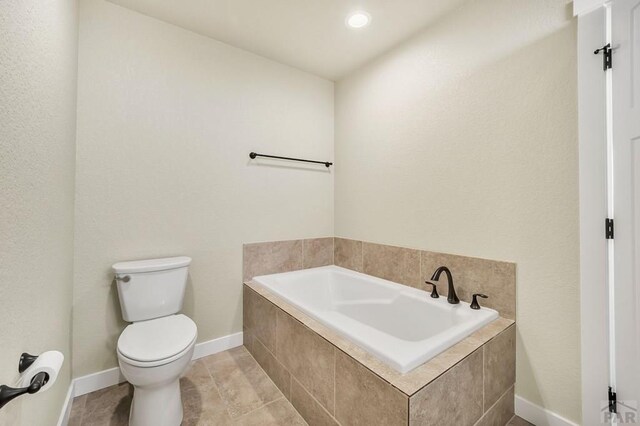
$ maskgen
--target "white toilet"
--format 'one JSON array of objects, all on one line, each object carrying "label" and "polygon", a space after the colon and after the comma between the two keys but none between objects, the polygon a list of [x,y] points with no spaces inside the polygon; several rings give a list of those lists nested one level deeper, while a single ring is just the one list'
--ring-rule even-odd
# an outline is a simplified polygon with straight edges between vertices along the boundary
[{"label": "white toilet", "polygon": [[197,336],[197,326],[189,317],[178,313],[182,307],[186,285],[188,268],[191,259],[187,257],[168,258],[116,263],[113,267],[115,273],[122,314],[125,321],[132,322],[120,335],[117,346],[117,352],[120,368],[124,377],[135,387],[129,422],[130,426],[179,426],[182,420],[183,414],[179,383],[179,378],[189,365],[192,358]]}]

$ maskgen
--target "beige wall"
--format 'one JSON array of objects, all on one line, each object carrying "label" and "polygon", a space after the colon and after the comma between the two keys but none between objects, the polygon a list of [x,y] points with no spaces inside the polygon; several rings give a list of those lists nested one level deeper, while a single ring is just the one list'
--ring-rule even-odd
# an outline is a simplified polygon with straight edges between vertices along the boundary
[{"label": "beige wall", "polygon": [[333,159],[333,83],[100,0],[82,0],[80,11],[76,232],[74,307],[74,376],[79,376],[116,366],[116,341],[124,326],[110,267],[115,261],[185,254],[193,258],[184,311],[198,324],[200,342],[242,330],[242,242],[300,238],[333,235],[333,175],[323,167],[279,163],[272,167],[264,160],[251,163],[247,155],[251,151],[324,159]]},{"label": "beige wall", "polygon": [[0,310],[3,319],[0,328],[0,384],[15,385],[18,378],[17,364],[22,351],[38,354],[47,350],[59,350],[65,354],[65,363],[55,385],[45,393],[21,397],[0,410],[0,425],[44,425],[56,423],[70,383],[71,308],[72,292],[75,134],[77,53],[77,5],[75,0],[54,0],[45,2],[33,0],[3,0],[0,4]]},{"label": "beige wall", "polygon": [[336,155],[335,216],[336,236],[424,249],[517,262],[517,318],[518,324],[517,395],[574,420],[580,420],[580,397],[577,145],[576,27],[568,2],[553,0],[474,0],[407,42],[336,84]]}]

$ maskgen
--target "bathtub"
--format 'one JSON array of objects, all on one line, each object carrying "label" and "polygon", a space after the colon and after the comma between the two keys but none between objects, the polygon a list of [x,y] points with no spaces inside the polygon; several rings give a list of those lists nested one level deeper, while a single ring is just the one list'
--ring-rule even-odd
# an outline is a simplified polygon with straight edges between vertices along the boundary
[{"label": "bathtub", "polygon": [[473,311],[468,303],[462,302],[457,305],[450,305],[444,296],[434,300],[427,292],[336,266],[327,266],[311,269],[254,277],[253,281],[364,349],[402,374],[406,373],[429,360],[482,327],[499,317],[498,311],[486,308]]}]

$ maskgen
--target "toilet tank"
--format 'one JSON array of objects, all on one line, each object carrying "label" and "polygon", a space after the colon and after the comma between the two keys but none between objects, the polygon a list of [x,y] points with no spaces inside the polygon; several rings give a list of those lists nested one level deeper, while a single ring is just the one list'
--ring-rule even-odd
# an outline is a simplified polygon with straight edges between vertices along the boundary
[{"label": "toilet tank", "polygon": [[190,257],[174,257],[168,258],[120,262],[113,265],[113,269],[116,275],[117,287],[123,319],[128,322],[142,321],[167,316],[180,312],[182,308],[187,281],[188,267],[191,261]]}]

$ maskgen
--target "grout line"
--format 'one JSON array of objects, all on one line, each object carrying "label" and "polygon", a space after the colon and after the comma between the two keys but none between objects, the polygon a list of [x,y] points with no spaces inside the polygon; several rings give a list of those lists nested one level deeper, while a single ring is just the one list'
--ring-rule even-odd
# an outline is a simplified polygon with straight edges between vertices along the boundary
[{"label": "grout line", "polygon": [[239,420],[261,409],[266,407],[283,399],[287,400],[286,399],[283,394],[283,396],[274,400],[264,404],[261,406],[241,415],[235,418],[231,418],[231,419],[234,423]]},{"label": "grout line", "polygon": [[333,410],[333,414],[335,417],[336,413],[336,395],[337,387],[336,383],[337,371],[337,354],[335,345],[331,345],[333,346],[334,367],[333,394],[333,403],[334,401]]},{"label": "grout line", "polygon": [[[269,301],[276,309],[275,314],[275,322],[274,326],[275,340],[275,344],[273,354],[272,354],[274,358],[279,359],[277,358],[278,346],[278,325],[280,321],[279,321],[278,317],[280,316],[278,311],[279,307]],[[266,345],[263,345],[267,351],[269,351],[269,347],[268,349]],[[254,338],[257,339],[257,336]],[[268,301],[266,298],[264,299]]]},{"label": "grout line", "polygon": [[407,418],[406,423],[408,426],[411,422],[411,397],[407,397]]},{"label": "grout line", "polygon": [[[294,374],[289,371],[269,350],[256,336],[254,339],[258,340],[263,346],[274,358],[287,372],[290,376],[290,388],[289,392],[290,394],[291,400],[289,400],[283,395],[284,398],[288,400],[299,415],[302,417],[300,413],[295,407],[292,402],[293,398],[293,381],[295,380],[302,389],[312,398],[314,402],[320,406],[322,410],[326,412],[331,418],[335,420],[337,424],[341,424],[337,420],[306,388],[295,378]],[[265,373],[271,382],[280,390],[275,383],[261,365],[256,361],[258,365]],[[334,392],[334,412],[335,410],[335,390]],[[334,388],[335,386],[335,368],[334,370]],[[256,359],[250,354],[254,360]],[[265,404],[265,406],[271,403]]]},{"label": "grout line", "polygon": [[[280,390],[277,386],[271,379],[268,374],[264,370],[250,352],[247,349],[248,356],[252,358],[256,364],[265,374],[273,384],[277,390],[281,393],[281,397],[274,400],[266,403],[242,415],[235,418],[232,416],[229,410],[229,405],[227,401],[223,396],[219,386],[213,375],[205,363],[203,363],[212,380],[212,381],[217,392],[225,407],[228,417],[234,422],[239,419],[274,402],[278,401],[283,398],[285,398],[284,394]],[[246,357],[247,355],[241,355],[242,357]],[[254,340],[258,338],[254,336]]]},{"label": "grout line", "polygon": [[332,237],[332,265],[335,265],[335,237]]},{"label": "grout line", "polygon": [[323,404],[318,401],[315,396],[300,383],[292,374],[292,382],[294,379],[297,383],[312,400],[319,406],[321,410],[325,412],[331,419],[335,420],[336,423],[340,425],[340,423],[335,417],[335,416],[330,413]]},{"label": "grout line", "polygon": [[234,420],[230,413],[228,404],[225,398],[223,398],[222,393],[220,390],[218,385],[214,379],[212,377],[213,385],[213,389],[215,389],[218,395],[224,406],[227,416],[230,420]]},{"label": "grout line", "polygon": [[[413,393],[411,395],[405,394],[410,398],[414,396],[421,391],[434,382],[450,372],[454,368],[460,365],[464,361],[469,359],[473,354],[482,349],[484,344],[479,347],[475,349],[471,352],[455,363],[450,367],[433,378],[430,382],[425,384]],[[404,393],[402,390],[398,389],[399,391]],[[391,382],[390,384],[395,387]]]},{"label": "grout line", "polygon": [[201,363],[203,364],[205,368],[208,372],[211,378],[213,384],[213,388],[215,388],[218,395],[224,406],[225,410],[226,413],[229,419],[233,420],[233,416],[232,418],[230,411],[229,413],[229,405],[226,399],[227,398],[224,398],[217,382],[206,363]]},{"label": "grout line", "polygon": [[[247,415],[267,406],[268,405],[278,401],[282,399],[286,399],[286,396],[284,394],[271,378],[269,375],[250,352],[247,351],[249,356],[251,357],[261,371],[264,373],[281,395],[281,397],[271,401],[267,402],[260,406],[238,417],[234,418],[229,414],[229,416],[234,422],[239,419]],[[221,399],[224,400],[220,392]],[[258,339],[255,336],[254,339]],[[215,384],[215,379],[214,382]]]},{"label": "grout line", "polygon": [[418,286],[417,288],[422,289],[429,288],[425,286],[423,286],[423,280],[425,280],[422,269],[422,251],[418,251],[419,261],[419,281]]},{"label": "grout line", "polygon": [[306,267],[305,251],[306,241],[307,240],[303,239],[301,241],[301,257],[302,257],[301,261],[301,265],[302,269],[305,269]]},{"label": "grout line", "polygon": [[[261,341],[258,337],[254,335],[254,341],[257,340],[274,359],[290,376],[290,386],[289,393],[292,400],[293,381],[295,380],[316,403],[333,419],[339,424],[337,420],[309,391],[296,379],[294,375]],[[337,357],[336,352],[337,348],[331,342],[327,341],[332,346],[334,353],[334,390],[333,394],[334,398],[334,415],[335,413],[335,405],[336,401],[335,388],[336,366],[336,361]],[[280,390],[273,380],[256,359],[256,362],[278,389]],[[285,314],[290,316],[292,320],[299,321],[289,314],[283,311]],[[299,323],[304,327],[308,328],[304,323]],[[254,354],[249,353],[254,360],[255,360]],[[278,321],[276,321],[276,331],[277,329],[277,325]],[[277,340],[277,330],[276,332],[276,342]],[[265,298],[269,303],[273,303],[269,301]],[[309,330],[313,332],[310,328]],[[319,334],[318,336],[322,338]],[[277,349],[277,342],[276,347]]]},{"label": "grout line", "polygon": [[[258,343],[262,345],[263,347],[286,372],[293,378],[293,375],[276,357],[256,336],[254,336],[254,340],[258,340]],[[284,393],[273,380],[271,377],[255,358],[252,353],[249,352],[249,354],[254,360],[257,364],[260,369],[265,372],[266,375],[269,379],[274,385],[283,395],[286,399],[286,395]],[[291,398],[291,385],[290,383],[289,393]]]},{"label": "grout line", "polygon": [[[214,354],[210,355],[194,360],[194,363],[202,359],[205,359],[221,353],[227,352],[227,350]],[[218,364],[222,362],[226,361],[226,359],[220,359],[215,361],[211,361],[209,362],[213,365]],[[238,354],[237,357],[245,357],[250,354],[248,350],[246,354]],[[246,348],[243,343],[242,347]],[[210,370],[209,373],[211,374]]]},{"label": "grout line", "polygon": [[[486,374],[485,361],[485,356],[486,348],[484,344],[482,347],[482,401],[483,415],[489,410],[485,410],[485,378]],[[499,400],[501,398],[498,398],[498,402]]]},{"label": "grout line", "polygon": [[[487,411],[487,412],[493,409],[512,388],[514,389],[514,399],[515,397],[515,383],[510,386],[507,389],[504,393],[499,396],[497,400]],[[484,418],[487,413],[486,412],[473,424],[475,425],[477,424]],[[516,418],[515,410],[514,408],[514,415],[506,422],[509,423],[515,416]]]}]

